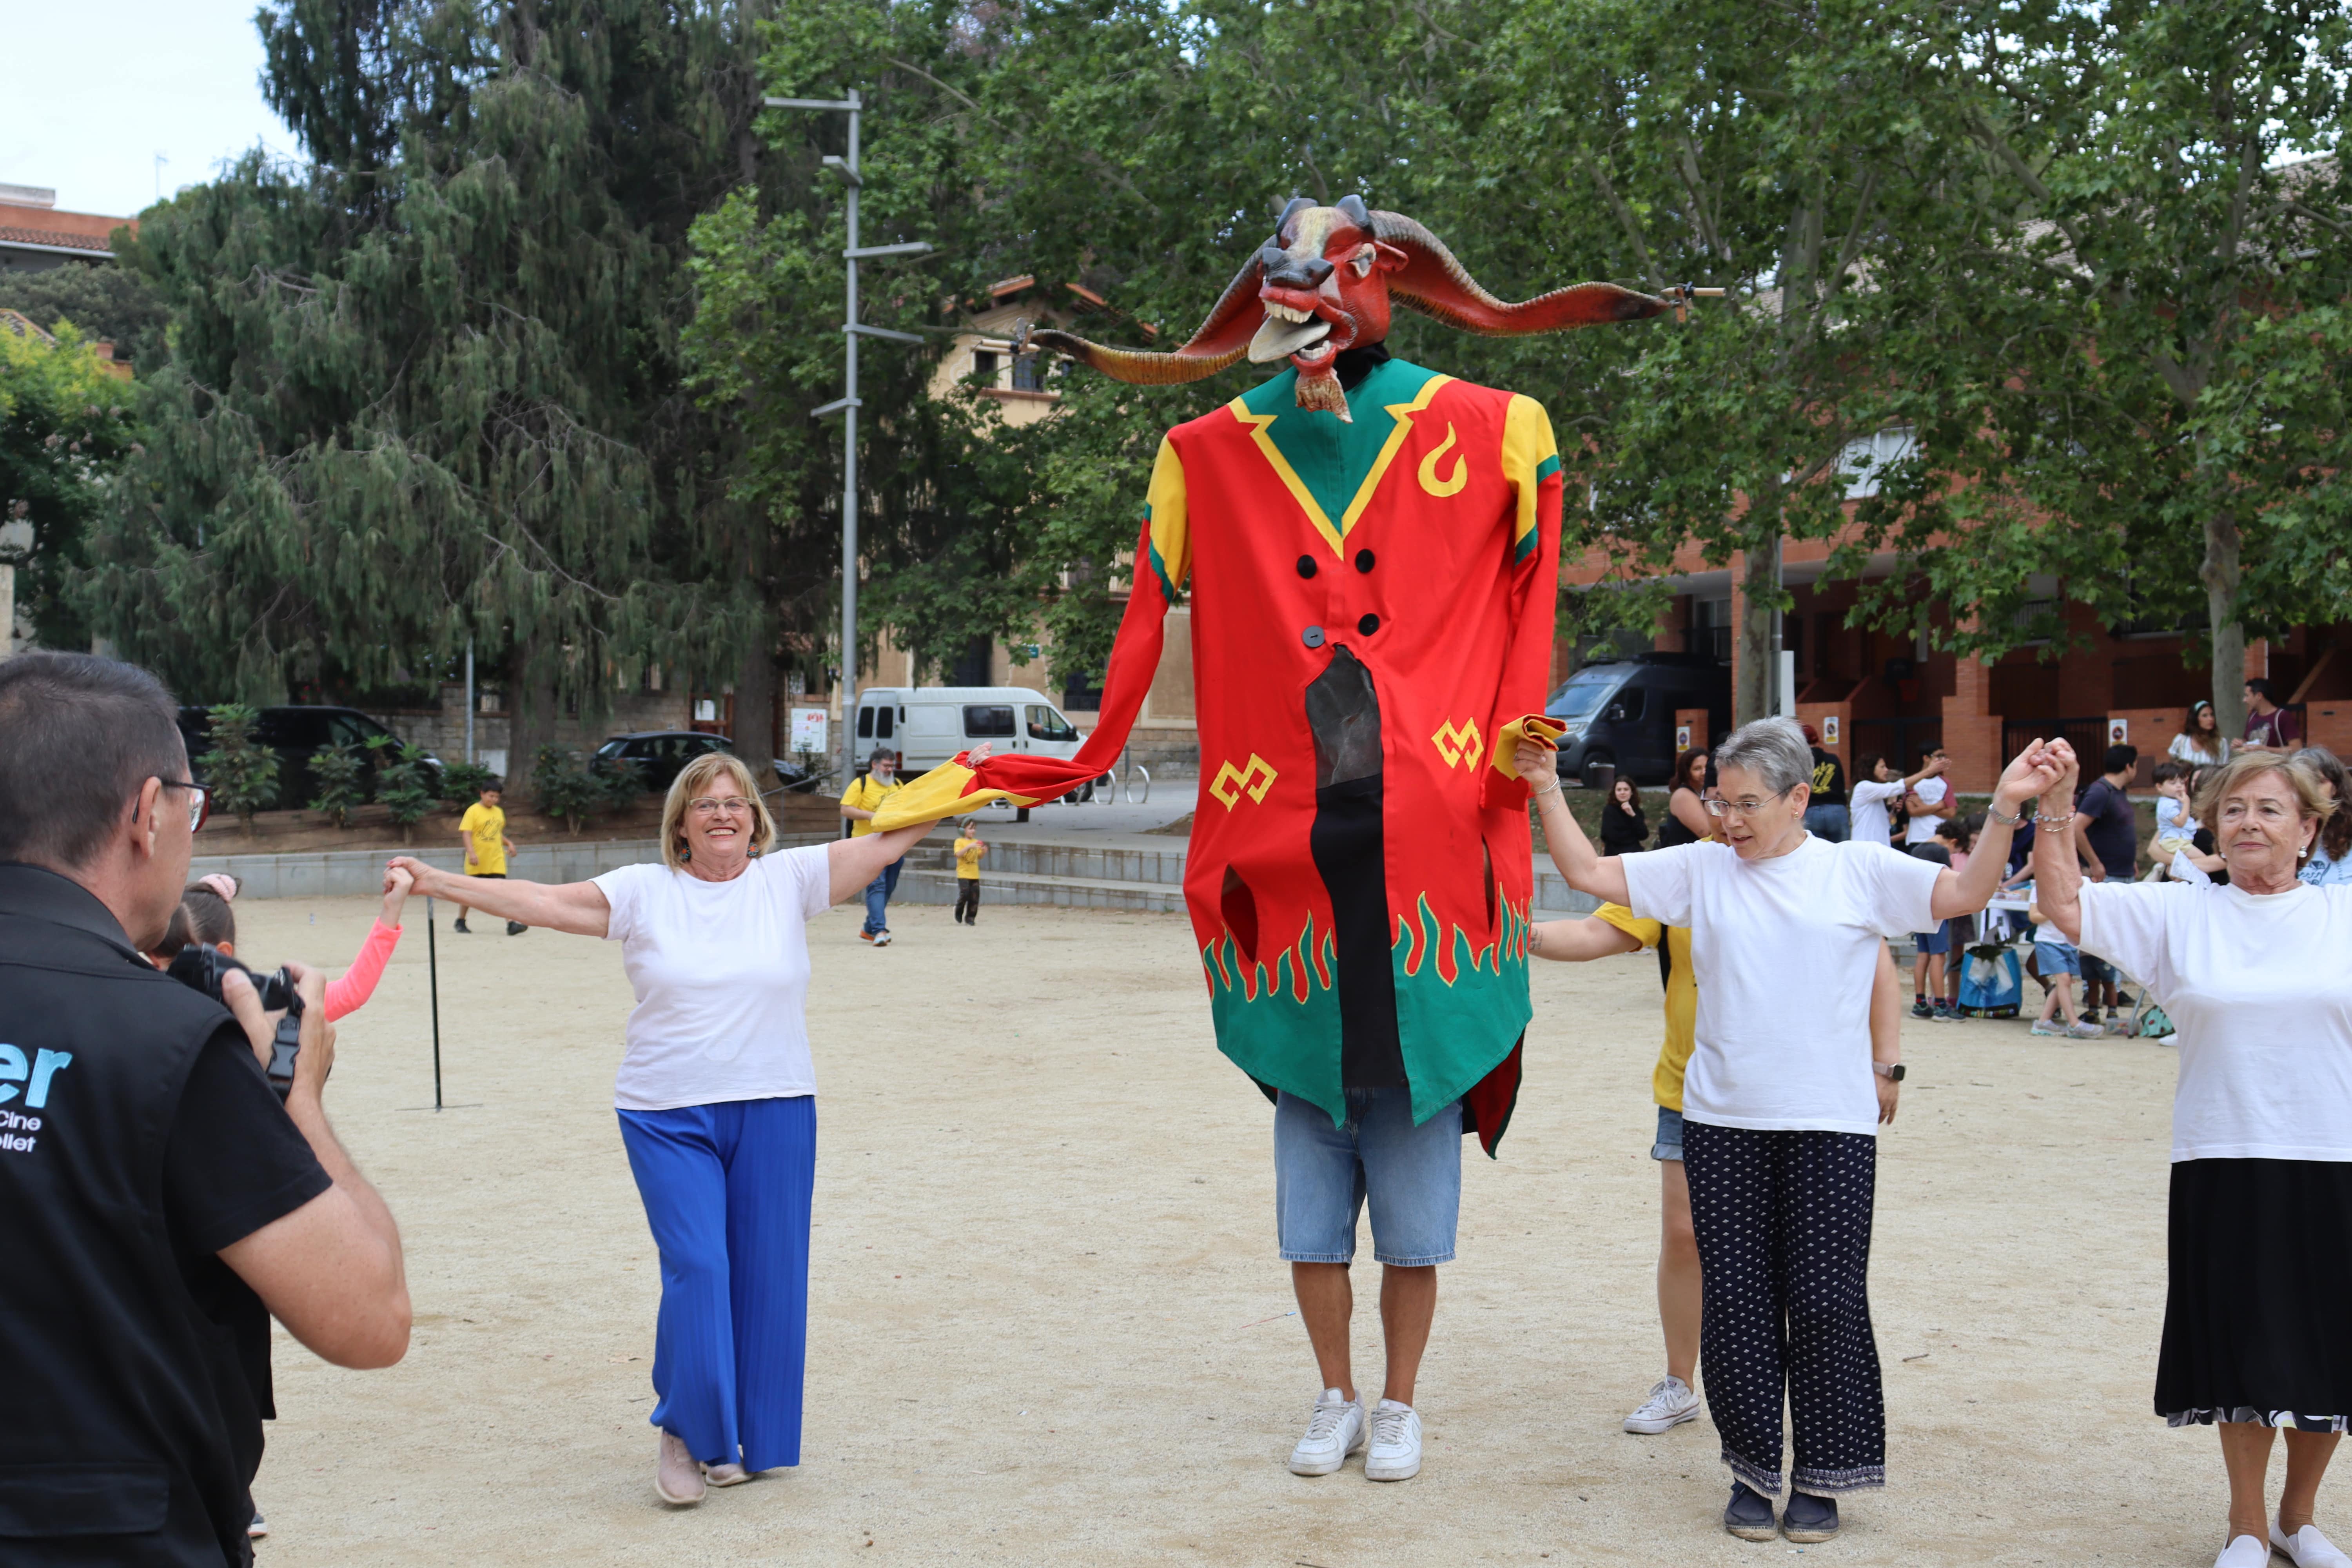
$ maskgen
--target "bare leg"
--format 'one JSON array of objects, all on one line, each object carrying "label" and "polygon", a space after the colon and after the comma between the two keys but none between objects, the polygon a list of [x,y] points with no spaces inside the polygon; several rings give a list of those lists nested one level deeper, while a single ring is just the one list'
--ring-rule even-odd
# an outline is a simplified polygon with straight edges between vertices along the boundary
[{"label": "bare leg", "polygon": [[2290,1535],[2313,1521],[2316,1493],[2340,1435],[2288,1429],[2285,1433],[2286,1476],[2278,1514],[2281,1530]]},{"label": "bare leg", "polygon": [[2218,1430],[2230,1487],[2229,1536],[2250,1535],[2268,1544],[2265,1486],[2267,1466],[2273,1441],[2273,1429],[2256,1423],[2218,1423]]},{"label": "bare leg", "polygon": [[1339,1388],[1350,1402],[1357,1397],[1351,1375],[1349,1327],[1352,1311],[1352,1292],[1349,1266],[1343,1264],[1292,1263],[1294,1290],[1326,1388]]},{"label": "bare leg", "polygon": [[1700,1261],[1696,1244],[1686,1174],[1681,1160],[1659,1161],[1662,1176],[1662,1238],[1656,1278],[1658,1308],[1666,1350],[1666,1371],[1694,1388],[1701,1331],[1702,1295]]},{"label": "bare leg", "polygon": [[1384,1397],[1410,1406],[1412,1403],[1417,1373],[1430,1335],[1437,1296],[1437,1268],[1433,1266],[1410,1268],[1384,1265],[1381,1298],[1387,1363]]}]

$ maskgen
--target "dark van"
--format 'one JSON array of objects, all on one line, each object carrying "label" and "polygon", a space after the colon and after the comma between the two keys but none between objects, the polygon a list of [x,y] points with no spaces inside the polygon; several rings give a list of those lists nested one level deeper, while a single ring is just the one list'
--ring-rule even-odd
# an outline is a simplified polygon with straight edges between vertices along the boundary
[{"label": "dark van", "polygon": [[1591,765],[1610,764],[1639,784],[1663,784],[1669,778],[1675,752],[1675,713],[1681,710],[1706,710],[1709,734],[1724,734],[1730,729],[1731,687],[1729,668],[1704,655],[1652,652],[1626,659],[1586,665],[1568,679],[1548,700],[1546,713],[1569,724],[1559,742],[1558,768],[1561,775],[1581,777]]},{"label": "dark van", "polygon": [[[286,808],[306,808],[319,787],[309,763],[318,752],[341,743],[362,747],[377,737],[398,741],[381,721],[352,709],[330,706],[284,705],[261,708],[253,731],[257,742],[278,752],[279,758],[278,805]],[[179,710],[178,721],[189,755],[193,781],[205,783],[200,756],[211,747],[209,710],[189,705]],[[428,751],[424,763],[432,787],[438,790],[444,764]],[[371,774],[383,758],[368,752]]]}]

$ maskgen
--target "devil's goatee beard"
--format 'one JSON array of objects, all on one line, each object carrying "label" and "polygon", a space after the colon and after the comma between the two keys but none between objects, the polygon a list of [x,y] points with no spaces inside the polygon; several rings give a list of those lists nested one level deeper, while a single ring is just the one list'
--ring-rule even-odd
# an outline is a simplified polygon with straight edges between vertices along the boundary
[{"label": "devil's goatee beard", "polygon": [[1332,363],[1327,363],[1314,369],[1299,371],[1296,389],[1296,403],[1300,409],[1330,413],[1344,422],[1352,422],[1343,389]]}]

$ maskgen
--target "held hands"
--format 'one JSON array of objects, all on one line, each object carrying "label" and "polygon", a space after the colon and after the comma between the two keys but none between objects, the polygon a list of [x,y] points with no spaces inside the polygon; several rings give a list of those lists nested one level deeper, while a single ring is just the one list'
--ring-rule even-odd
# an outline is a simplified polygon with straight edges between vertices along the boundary
[{"label": "held hands", "polygon": [[2070,742],[2062,737],[2050,741],[2040,748],[2052,772],[2051,781],[2043,785],[2040,793],[2043,800],[2055,799],[2057,809],[2049,814],[2054,816],[2065,815],[2071,811],[2080,773],[2080,761]]},{"label": "held hands", "polygon": [[2048,744],[2037,739],[2015,758],[2003,772],[1994,792],[1993,806],[2002,816],[2013,816],[2028,803],[2050,792],[2061,775],[2062,766],[2053,749],[2066,746],[2063,739]]},{"label": "held hands", "polygon": [[[395,876],[405,877],[409,889],[424,892],[430,897],[435,893],[436,879],[440,874],[433,868],[414,857],[401,856],[387,861],[385,889],[388,895],[393,889],[393,879]],[[470,853],[467,863],[474,864]]]}]

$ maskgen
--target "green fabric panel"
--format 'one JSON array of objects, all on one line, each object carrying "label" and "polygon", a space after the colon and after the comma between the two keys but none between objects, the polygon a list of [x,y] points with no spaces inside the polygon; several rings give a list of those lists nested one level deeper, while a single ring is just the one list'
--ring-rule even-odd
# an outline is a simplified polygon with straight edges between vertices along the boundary
[{"label": "green fabric panel", "polygon": [[1545,458],[1537,466],[1536,478],[1538,483],[1559,472],[1561,468],[1560,458],[1555,454]]},{"label": "green fabric panel", "polygon": [[[1444,932],[1424,896],[1414,911],[1420,932],[1405,930],[1392,952],[1401,1041],[1412,1094],[1416,1126],[1475,1086],[1507,1057],[1532,1017],[1525,943],[1528,914],[1502,899],[1503,930],[1494,946],[1475,953],[1461,929]],[[1454,976],[1450,985],[1440,973],[1437,959],[1441,942],[1451,942]]]},{"label": "green fabric panel", "polygon": [[1436,373],[1395,358],[1381,363],[1346,395],[1353,422],[1343,422],[1333,414],[1298,409],[1296,404],[1297,370],[1288,370],[1243,395],[1242,402],[1254,415],[1276,416],[1265,431],[1316,500],[1335,530],[1340,530],[1348,509],[1397,424],[1384,410],[1387,405],[1411,402]]},{"label": "green fabric panel", "polygon": [[[1345,1124],[1347,1110],[1340,1071],[1340,1025],[1336,990],[1321,984],[1309,956],[1318,943],[1321,944],[1324,972],[1336,973],[1336,944],[1331,937],[1316,931],[1311,917],[1297,946],[1276,956],[1274,963],[1255,965],[1255,996],[1244,994],[1240,956],[1230,935],[1203,952],[1203,965],[1210,983],[1213,1026],[1221,1052],[1259,1083],[1287,1091],[1324,1110],[1337,1126]],[[1302,972],[1306,975],[1307,1001],[1297,1000],[1292,976]]]}]

